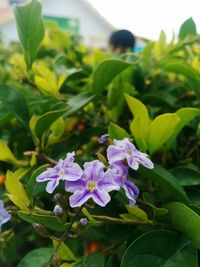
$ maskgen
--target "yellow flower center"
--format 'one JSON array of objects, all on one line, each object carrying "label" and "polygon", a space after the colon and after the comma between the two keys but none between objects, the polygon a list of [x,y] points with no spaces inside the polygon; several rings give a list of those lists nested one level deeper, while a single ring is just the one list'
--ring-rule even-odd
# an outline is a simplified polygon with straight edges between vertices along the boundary
[{"label": "yellow flower center", "polygon": [[130,155],[132,155],[132,151],[130,150],[127,151],[128,155],[132,156]]},{"label": "yellow flower center", "polygon": [[64,175],[64,171],[65,170],[61,169],[60,170],[58,173],[60,177],[63,177]]},{"label": "yellow flower center", "polygon": [[86,184],[88,190],[91,192],[94,192],[92,191],[96,190],[97,186],[96,182],[92,181],[87,182],[87,186]]}]

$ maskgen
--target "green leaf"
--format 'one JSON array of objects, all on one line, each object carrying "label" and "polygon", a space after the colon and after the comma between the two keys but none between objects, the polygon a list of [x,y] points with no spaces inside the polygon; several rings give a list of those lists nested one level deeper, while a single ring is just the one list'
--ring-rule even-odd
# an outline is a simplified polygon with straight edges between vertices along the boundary
[{"label": "green leaf", "polygon": [[176,111],[176,114],[179,116],[180,120],[176,126],[176,127],[173,132],[173,133],[169,139],[167,143],[167,147],[171,147],[175,139],[179,133],[180,133],[184,126],[185,126],[191,121],[197,117],[200,116],[200,109],[196,108],[188,107],[184,108],[182,108]]},{"label": "green leaf", "polygon": [[74,267],[103,267],[105,262],[104,256],[100,253],[94,253],[86,257],[84,257],[82,261],[74,265]]},{"label": "green leaf", "polygon": [[180,236],[180,234],[176,232],[165,230],[159,230],[146,233],[141,236],[132,243],[125,252],[120,267],[182,267],[197,267],[197,251],[195,247],[191,242],[189,242]]},{"label": "green leaf", "polygon": [[180,119],[177,114],[168,113],[157,116],[154,120],[153,120],[150,126],[148,136],[147,142],[149,151],[150,153],[151,154],[161,148],[168,140],[172,135],[176,127],[180,120]]},{"label": "green leaf", "polygon": [[176,167],[169,171],[179,180],[179,181],[182,186],[191,186],[200,185],[200,173],[199,171],[189,167],[185,166],[180,166]]},{"label": "green leaf", "polygon": [[131,121],[130,128],[131,132],[137,145],[141,151],[146,152],[147,148],[147,146],[144,135],[143,127],[144,121],[143,122],[143,117],[138,115],[139,116],[136,116],[132,122]]},{"label": "green leaf", "polygon": [[[58,257],[63,260],[70,261],[77,261],[76,257],[75,256],[69,247],[63,242],[62,242],[57,253]],[[57,240],[53,240],[54,249],[57,246],[58,242]]]},{"label": "green leaf", "polygon": [[[149,221],[148,217],[145,211],[139,208],[140,207],[133,206],[135,207],[131,207],[128,205],[126,205],[126,208],[129,213],[127,214],[121,214],[120,216],[123,218],[125,218],[137,221],[147,221],[145,222]],[[126,216],[129,215],[131,216]]]},{"label": "green leaf", "polygon": [[142,102],[135,98],[126,94],[125,93],[125,98],[130,110],[134,117],[134,119],[131,124],[130,127],[132,133],[135,139],[137,144],[141,150],[145,151],[147,146],[146,145],[146,140],[150,125],[151,121],[148,111],[146,107]]},{"label": "green leaf", "polygon": [[70,108],[66,113],[64,117],[66,118],[71,116],[77,112],[85,106],[91,101],[94,99],[95,95],[90,93],[92,92],[83,92],[79,94],[70,98],[67,104],[71,107]]},{"label": "green leaf", "polygon": [[56,216],[43,214],[38,214],[34,213],[26,212],[19,211],[18,214],[19,217],[25,221],[32,224],[35,223],[39,223],[46,227],[51,229],[55,231],[62,232],[66,229],[66,226],[60,223],[57,218]]},{"label": "green leaf", "polygon": [[17,266],[18,267],[41,267],[46,263],[47,263],[50,258],[51,257],[53,252],[53,248],[41,248],[33,250],[26,255],[19,263]]},{"label": "green leaf", "polygon": [[123,71],[128,68],[131,64],[125,61],[124,61],[117,59],[106,59],[100,63],[94,71],[92,77],[92,88],[96,94],[97,94],[101,93],[112,80]]},{"label": "green leaf", "polygon": [[27,103],[25,98],[22,92],[17,89],[13,87],[12,88],[3,84],[0,84],[0,100],[2,101],[3,105],[3,106],[7,108],[9,112],[12,112],[17,118],[26,128],[28,127],[29,119],[29,112]]},{"label": "green leaf", "polygon": [[108,133],[110,137],[110,138],[115,139],[121,140],[122,139],[126,137],[129,137],[129,134],[125,131],[127,130],[125,130],[116,124],[111,122],[109,125],[108,129]]},{"label": "green leaf", "polygon": [[38,117],[36,122],[35,125],[35,132],[38,138],[41,139],[44,132],[45,131],[51,126],[53,122],[54,122],[68,110],[69,109],[62,109],[60,110],[50,111]]},{"label": "green leaf", "polygon": [[177,202],[173,202],[166,205],[166,207],[168,210],[168,214],[171,220],[171,221],[177,228],[178,229],[184,233],[193,241],[196,246],[200,249],[200,216],[191,209],[182,203]]},{"label": "green leaf", "polygon": [[186,62],[176,58],[168,58],[160,62],[163,69],[167,71],[172,72],[179,74],[181,74],[188,78],[188,80],[190,84],[192,90],[196,90],[195,91],[199,97],[200,95],[200,76],[198,72],[197,72]]},{"label": "green leaf", "polygon": [[28,68],[30,68],[35,58],[40,47],[42,41],[44,37],[44,26],[42,17],[41,12],[42,8],[40,3],[36,0],[32,0],[32,1],[28,3],[25,5],[16,5],[14,8],[14,12],[16,20],[17,25],[17,29],[20,42],[26,61]]},{"label": "green leaf", "polygon": [[141,174],[150,179],[154,182],[160,186],[166,191],[170,194],[176,199],[184,203],[188,204],[189,202],[189,200],[185,192],[180,184],[176,178],[170,173],[159,165],[155,165],[154,167],[155,168],[151,170],[140,166],[139,171]]},{"label": "green leaf", "polygon": [[28,182],[27,191],[30,196],[34,195],[33,194],[33,189],[36,182],[36,180],[37,176],[48,168],[49,164],[44,164],[46,165],[43,165],[39,167],[33,171],[31,176]]},{"label": "green leaf", "polygon": [[183,39],[189,35],[196,35],[197,33],[196,29],[196,25],[192,18],[192,17],[188,19],[181,25],[179,33],[179,39]]},{"label": "green leaf", "polygon": [[12,202],[22,210],[24,211],[28,211],[29,209],[28,207],[30,203],[29,197],[28,197],[26,192],[22,184],[19,180],[18,176],[13,173],[10,171],[8,171],[6,175],[5,186],[8,193],[9,193],[8,196]]},{"label": "green leaf", "polygon": [[17,159],[16,158],[13,154],[5,141],[1,140],[0,141],[0,161],[6,162],[17,166],[25,166],[28,164],[25,162],[21,161]]}]

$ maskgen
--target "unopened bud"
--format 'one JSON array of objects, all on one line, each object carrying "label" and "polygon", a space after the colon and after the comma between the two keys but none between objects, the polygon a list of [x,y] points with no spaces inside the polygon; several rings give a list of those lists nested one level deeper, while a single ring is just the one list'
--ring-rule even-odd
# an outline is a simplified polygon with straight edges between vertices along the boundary
[{"label": "unopened bud", "polygon": [[62,199],[62,195],[60,193],[56,193],[54,196],[54,200],[59,201]]},{"label": "unopened bud", "polygon": [[41,224],[37,223],[33,223],[33,226],[34,230],[42,236],[45,237],[49,237],[50,235],[46,228]]},{"label": "unopened bud", "polygon": [[79,224],[81,227],[85,227],[86,226],[88,222],[87,218],[81,218],[79,222]]},{"label": "unopened bud", "polygon": [[63,215],[63,210],[61,206],[60,205],[56,205],[54,208],[53,212],[56,214],[54,215],[61,216]]},{"label": "unopened bud", "polygon": [[109,135],[107,134],[105,134],[101,136],[98,140],[100,144],[102,144],[106,142],[107,142]]}]

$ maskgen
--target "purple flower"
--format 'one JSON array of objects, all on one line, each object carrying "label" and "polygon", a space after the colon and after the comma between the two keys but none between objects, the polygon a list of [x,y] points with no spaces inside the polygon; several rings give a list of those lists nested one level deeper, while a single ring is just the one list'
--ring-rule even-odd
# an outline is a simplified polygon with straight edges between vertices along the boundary
[{"label": "purple flower", "polygon": [[108,139],[109,135],[107,134],[105,134],[101,136],[98,140],[99,143],[101,144],[105,143]]},{"label": "purple flower", "polygon": [[139,168],[139,164],[140,164],[150,169],[154,168],[154,166],[151,160],[149,159],[147,154],[143,153],[136,149],[136,147],[130,142],[128,138],[124,138],[123,140],[115,140],[113,141],[114,145],[110,145],[107,150],[107,157],[109,161],[110,164],[121,161],[126,160],[128,164],[132,169],[136,170]]},{"label": "purple flower", "polygon": [[131,207],[132,206],[134,205],[136,201],[134,200],[138,197],[139,193],[139,190],[137,186],[132,182],[130,181],[128,173],[128,168],[120,162],[117,163],[113,164],[110,167],[111,172],[112,170],[113,177],[118,185],[124,189],[125,191],[125,193],[130,202],[129,202]]},{"label": "purple flower", "polygon": [[84,169],[82,177],[76,181],[67,181],[65,185],[65,190],[74,194],[70,196],[69,201],[71,207],[78,207],[85,203],[88,199],[92,198],[94,202],[103,207],[111,200],[110,196],[108,193],[114,190],[119,190],[119,185],[117,185],[112,177],[112,174],[110,170],[104,171],[104,164],[97,160],[89,162],[84,163]]},{"label": "purple flower", "polygon": [[1,233],[1,229],[2,225],[9,221],[11,218],[11,216],[8,212],[4,207],[4,204],[2,200],[0,200],[0,231]]},{"label": "purple flower", "polygon": [[49,168],[45,171],[40,174],[36,179],[37,182],[41,182],[48,181],[46,188],[47,193],[52,193],[59,184],[60,180],[66,181],[66,180],[70,181],[74,181],[78,180],[81,176],[82,175],[82,171],[80,167],[77,163],[74,163],[74,157],[75,153],[73,152],[71,153],[67,153],[67,156],[65,160],[60,159],[58,163],[55,167]]}]

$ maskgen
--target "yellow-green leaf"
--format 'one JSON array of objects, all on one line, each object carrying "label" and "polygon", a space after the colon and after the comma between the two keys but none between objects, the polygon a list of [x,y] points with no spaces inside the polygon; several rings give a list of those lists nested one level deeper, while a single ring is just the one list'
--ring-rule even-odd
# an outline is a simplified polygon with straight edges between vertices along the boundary
[{"label": "yellow-green leaf", "polygon": [[146,107],[142,102],[135,98],[126,94],[125,93],[125,98],[130,110],[134,117],[134,119],[139,116],[140,118],[140,123],[143,130],[143,137],[145,141],[146,139],[149,128],[151,120],[149,116],[148,111]]},{"label": "yellow-green leaf", "polygon": [[27,211],[29,210],[28,207],[30,203],[30,201],[24,188],[22,184],[19,180],[18,176],[17,176],[13,173],[10,171],[8,171],[6,175],[5,186],[8,193],[9,193],[8,196],[12,202],[22,210]]},{"label": "yellow-green leaf", "polygon": [[0,161],[2,161],[13,164],[17,166],[26,166],[27,164],[28,163],[19,160],[14,156],[10,149],[5,141],[1,140],[0,141]]},{"label": "yellow-green leaf", "polygon": [[[62,242],[61,246],[60,246],[58,251],[57,253],[58,257],[62,259],[62,260],[71,261],[75,261],[77,260],[75,256],[69,247],[63,242]],[[54,240],[53,239],[53,243],[54,247],[56,247],[58,243],[58,241]]]},{"label": "yellow-green leaf", "polygon": [[180,120],[179,116],[178,115],[174,113],[175,114],[170,113],[166,113],[158,116],[153,120],[150,126],[147,142],[149,151],[150,153],[151,154],[162,147],[168,140],[171,136],[176,127]]},{"label": "yellow-green leaf", "polygon": [[147,145],[144,138],[144,134],[142,122],[142,116],[138,115],[139,116],[136,116],[132,122],[131,121],[130,128],[131,132],[134,138],[134,140],[141,151],[142,151],[146,152],[147,148]]}]

